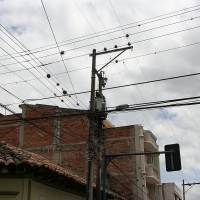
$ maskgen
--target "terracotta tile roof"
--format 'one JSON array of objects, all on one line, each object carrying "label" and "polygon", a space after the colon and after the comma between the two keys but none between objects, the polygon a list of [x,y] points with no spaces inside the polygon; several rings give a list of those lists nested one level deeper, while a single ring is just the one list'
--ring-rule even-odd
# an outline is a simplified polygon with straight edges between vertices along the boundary
[{"label": "terracotta tile roof", "polygon": [[[41,156],[37,154],[23,150],[7,144],[6,142],[2,141],[0,141],[0,173],[2,168],[17,168],[17,167],[32,168],[36,167],[39,169],[44,169],[53,173],[60,177],[60,176],[67,179],[76,184],[77,184],[77,187],[81,186],[83,188],[87,187],[86,186],[86,180],[71,172],[61,167],[57,164],[52,162],[53,161],[48,160]],[[111,191],[107,190],[107,195],[111,198],[124,199],[115,193]],[[94,187],[95,189],[95,184]]]},{"label": "terracotta tile roof", "polygon": [[10,166],[16,166],[23,165],[32,167],[36,166],[40,168],[46,169],[56,173],[57,174],[63,176],[67,178],[72,179],[77,182],[84,185],[86,184],[86,181],[82,178],[81,178],[77,175],[61,167],[55,163],[52,162],[37,154],[32,153],[15,147],[7,144],[6,142],[2,141],[0,141],[0,167],[1,165]]}]

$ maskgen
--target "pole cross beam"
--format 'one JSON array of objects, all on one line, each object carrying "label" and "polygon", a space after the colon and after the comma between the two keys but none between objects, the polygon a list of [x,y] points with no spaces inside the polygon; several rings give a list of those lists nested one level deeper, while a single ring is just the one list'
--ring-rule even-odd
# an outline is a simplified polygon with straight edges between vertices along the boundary
[{"label": "pole cross beam", "polygon": [[[105,97],[104,100],[103,97],[102,92],[102,87],[104,87],[107,80],[107,78],[102,77],[102,72],[101,70],[107,66],[109,64],[116,58],[119,56],[128,49],[132,49],[134,47],[129,45],[129,47],[119,48],[107,51],[106,49],[104,52],[96,52],[96,49],[93,49],[93,53],[89,55],[92,57],[92,66],[91,87],[90,108],[90,114],[95,113],[95,82],[96,75],[98,76],[99,80],[99,91],[101,99],[102,101],[103,98],[104,104],[105,102]],[[95,116],[94,114],[89,116],[89,121],[90,121],[88,141],[87,143],[88,145],[88,153],[92,152],[93,154],[94,152],[93,147],[94,137],[96,136],[98,137],[97,152],[97,163],[100,163],[101,153],[101,136],[100,138],[101,133],[96,134],[97,131],[94,129],[94,125],[96,122],[96,115]],[[87,171],[86,196],[86,200],[92,200],[93,198],[93,161],[89,156],[88,163]],[[97,71],[96,66],[96,57],[99,55],[117,52],[120,51],[122,51],[121,52],[101,68]],[[96,198],[97,200],[101,200],[101,169],[98,165],[97,167],[96,178]],[[102,118],[106,118],[107,114],[102,116],[100,112],[99,112],[95,114],[100,115],[101,119],[98,119],[98,128],[102,130]],[[102,80],[106,82],[101,83]]]},{"label": "pole cross beam", "polygon": [[99,55],[104,54],[111,53],[119,51],[128,50],[126,49],[131,49],[134,47],[132,46],[128,47],[120,48],[113,50],[101,52],[96,53],[96,51],[94,54],[94,51],[91,55],[90,53],[89,56]]},{"label": "pole cross beam", "polygon": [[[143,155],[154,154],[171,154],[171,158],[174,151],[173,150],[167,151],[151,152],[143,152],[129,153],[113,154],[107,154],[106,156],[106,148],[104,148],[104,154],[101,156],[104,157],[104,164],[103,181],[103,200],[106,200],[106,190],[105,192],[106,184],[106,170],[108,165],[114,158],[124,156]],[[173,166],[173,161],[172,164]]]},{"label": "pole cross beam", "polygon": [[[196,182],[192,183],[189,183],[185,184],[183,179],[183,185],[182,183],[183,189],[183,200],[185,200],[185,193],[189,190],[195,185],[198,184],[199,186],[200,183],[194,183]],[[185,186],[190,186],[188,190],[185,191]]]}]

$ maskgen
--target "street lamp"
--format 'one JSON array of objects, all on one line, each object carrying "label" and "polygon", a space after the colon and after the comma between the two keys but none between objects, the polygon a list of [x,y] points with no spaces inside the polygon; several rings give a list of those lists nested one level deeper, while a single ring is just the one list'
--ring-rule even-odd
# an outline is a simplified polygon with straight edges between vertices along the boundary
[{"label": "street lamp", "polygon": [[129,106],[128,104],[123,104],[116,107],[117,112],[118,111],[121,111],[126,109],[130,107]]}]

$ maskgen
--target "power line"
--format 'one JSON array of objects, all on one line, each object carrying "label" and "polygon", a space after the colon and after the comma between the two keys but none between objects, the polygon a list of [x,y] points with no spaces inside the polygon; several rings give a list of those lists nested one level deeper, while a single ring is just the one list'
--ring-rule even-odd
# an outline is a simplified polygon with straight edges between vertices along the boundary
[{"label": "power line", "polygon": [[[0,139],[11,132],[15,129],[22,125],[23,123],[24,122],[20,123],[16,126],[15,126],[10,130],[5,133],[0,135]],[[5,124],[0,124],[0,126],[3,125]]]},{"label": "power line", "polygon": [[[118,106],[112,107],[107,107],[110,109],[106,111],[104,111],[109,113],[112,112],[127,112],[132,110],[135,111],[143,109],[147,110],[150,109],[168,107],[181,106],[188,105],[192,105],[199,104],[200,102],[200,96],[195,96],[193,97],[183,98],[166,100],[164,101],[159,101],[144,103],[136,104],[132,104],[128,105],[129,107],[129,108],[123,111],[120,111],[116,110],[116,107]],[[67,114],[61,115],[59,117],[70,117],[84,115],[88,115],[92,113],[88,110],[80,110],[80,113],[71,114]],[[28,118],[28,120],[32,120],[47,119],[52,119],[58,117],[58,116],[54,115],[50,115],[52,116],[44,116],[33,118]],[[6,91],[11,95],[23,102],[24,102],[13,94],[6,90],[0,86],[0,87]],[[9,121],[13,122],[17,121],[18,123],[18,120],[16,120],[10,119],[12,120],[7,120],[9,123]],[[29,105],[31,108],[31,105],[27,104],[24,105]],[[177,104],[176,102],[181,102]],[[170,103],[175,103],[173,104],[168,104]],[[157,105],[160,105],[158,108]],[[5,120],[1,121],[0,122],[5,122],[3,121]],[[100,111],[99,111],[100,113],[102,112]]]},{"label": "power line", "polygon": [[[122,61],[130,59],[142,57],[156,54],[165,52],[173,50],[176,50],[182,48],[189,47],[191,46],[200,44],[200,42],[195,42],[197,43],[194,43],[182,46],[172,48],[168,49],[162,50],[155,52],[150,53],[136,56],[133,57],[120,60],[121,61]],[[82,68],[75,70],[69,71],[69,72],[82,70],[84,69],[91,68],[89,67],[84,67],[86,68]],[[34,79],[29,79],[31,80],[26,80],[20,82],[27,82],[32,80],[36,80]],[[23,71],[21,70],[17,70],[13,71],[9,70],[11,71],[10,73],[19,71]],[[54,74],[51,75],[57,75],[62,74],[67,72],[63,72],[62,73]],[[4,72],[6,73],[1,73],[0,75],[2,74],[6,74],[10,72]],[[34,66],[36,67],[40,67],[44,65],[38,65],[40,66]],[[19,82],[13,82],[13,85],[15,83],[21,83]],[[12,84],[12,83],[6,83],[8,84]],[[81,93],[77,93],[75,94],[79,94]],[[197,75],[199,75],[198,72]],[[46,65],[48,64],[43,64]],[[99,64],[102,65],[104,64]],[[43,78],[45,77],[40,77]],[[87,93],[90,91],[86,92]],[[74,94],[69,94],[72,95]],[[29,69],[31,69],[30,67]],[[5,83],[4,85],[6,85]]]},{"label": "power line", "polygon": [[[3,86],[3,85],[16,84],[20,83],[25,82],[36,80],[37,80],[37,78],[31,78],[33,79],[29,79],[24,81],[18,81],[7,83],[0,84]],[[86,68],[81,68],[73,70],[67,71],[69,72],[73,72],[83,70],[90,68],[92,67],[84,67]],[[11,73],[20,71],[24,71],[26,69],[21,69],[23,70],[18,70],[2,73],[0,73],[0,75],[8,74]],[[54,76],[60,75],[66,73],[66,71],[64,72],[57,73],[55,74],[51,74],[51,77]],[[47,78],[45,77],[47,76],[40,76],[42,77],[38,77],[38,79]],[[30,67],[29,69],[31,69]]]},{"label": "power line", "polygon": [[[36,66],[36,67],[40,67],[48,65],[53,64],[60,62],[62,62],[62,60],[56,60],[58,61],[54,61],[47,63]],[[83,54],[81,55],[72,57],[64,59],[65,60],[63,61],[68,60],[81,57],[86,56],[88,56],[88,54]],[[16,64],[26,62],[32,61],[33,59],[25,61],[23,61],[14,63],[10,63],[2,66],[7,66]],[[37,60],[36,58],[35,60]]]},{"label": "power line", "polygon": [[[46,17],[47,17],[48,22],[51,29],[51,31],[55,40],[57,47],[61,57],[62,61],[67,73],[69,79],[71,84],[74,91],[74,94],[75,92],[76,94],[75,89],[70,76],[68,72],[67,68],[62,56],[60,49],[58,45],[58,42],[57,41],[52,27],[48,16],[44,5],[42,0],[41,1],[42,5],[45,12]],[[76,96],[77,106],[79,106],[77,95],[74,96]]]},{"label": "power line", "polygon": [[[34,73],[29,70],[29,68],[25,67],[23,64],[19,63],[20,64],[27,70],[36,78],[38,79],[36,80],[38,80],[48,89],[53,93],[54,93],[48,86],[39,79],[37,77]],[[16,49],[14,48],[8,43],[0,37],[7,45],[16,51]],[[7,51],[0,47],[2,50],[12,57]],[[32,63],[28,62],[32,65],[33,67]],[[41,74],[37,69],[36,70]],[[14,59],[18,62],[15,58]]]},{"label": "power line", "polygon": [[[131,181],[131,183],[132,183],[139,189],[143,192],[148,196],[147,193],[146,193],[138,186],[137,185],[137,184],[133,182],[130,178],[131,177],[129,177],[117,166],[115,162],[111,160],[110,162],[120,171],[123,175]],[[151,198],[153,200],[150,196],[148,197]]]},{"label": "power line", "polygon": [[[31,53],[29,54],[31,55],[40,63],[41,63],[42,66],[50,73],[51,73],[43,64],[39,59],[35,57],[35,55],[30,52],[26,47],[25,45],[24,45],[12,34],[2,25],[1,25],[4,30],[13,37],[16,41],[15,41],[8,35],[1,30],[4,34],[18,46],[23,50],[24,49],[20,46],[22,46]],[[35,66],[34,67],[31,63],[29,63],[33,66],[28,69],[30,69],[34,68],[38,71]],[[53,87],[54,87],[60,92],[57,87],[54,86],[50,81],[49,81],[51,85],[53,85]],[[65,99],[67,99],[67,101],[68,101],[73,105],[71,102],[71,101],[65,97]],[[46,73],[47,73],[44,69],[42,70]],[[56,82],[53,77],[52,79]],[[59,83],[60,81],[56,78],[54,78],[58,80]],[[80,102],[86,107],[81,101]],[[35,63],[38,63],[35,61],[34,59]],[[74,100],[73,97],[72,100]],[[18,42],[19,44],[16,43]],[[65,104],[67,105],[66,102]],[[36,79],[38,79],[37,77]],[[63,88],[62,89],[63,91]]]},{"label": "power line", "polygon": [[[200,5],[196,5],[196,6],[191,7],[180,10],[165,14],[158,16],[143,20],[129,24],[123,26],[123,27],[126,26],[133,24],[139,23],[141,22],[148,21],[148,20],[157,18],[171,14],[182,11],[184,11],[186,12],[184,12],[174,15],[164,18],[149,22],[143,24],[139,24],[135,26],[140,26],[145,24],[150,23],[161,20],[176,16],[187,13],[195,11],[200,9],[200,8],[194,9],[194,10],[185,11],[186,9],[189,9],[199,7]],[[66,41],[76,40],[75,39],[81,38],[92,35],[97,34],[95,33],[87,35],[72,39]],[[116,30],[115,29],[120,28],[120,30],[117,30],[121,32],[121,27],[117,27],[115,28],[107,29],[110,30],[114,29],[114,31],[112,32],[116,32]],[[29,51],[18,52],[21,53],[29,53],[30,49]],[[45,47],[54,45],[56,44],[50,44],[52,45],[43,46]],[[97,32],[97,33],[106,32],[104,31],[99,31],[101,32]],[[37,49],[44,48],[42,47],[38,47],[40,48],[35,48]],[[2,55],[4,56],[0,56],[1,57],[5,56],[7,55]],[[65,42],[64,40],[63,42],[59,42],[61,43]],[[36,49],[33,49],[30,51],[34,50]],[[134,27],[132,26],[133,27],[128,27],[130,28]],[[52,47],[55,48],[57,47]],[[36,53],[39,51],[35,52]],[[94,38],[93,36],[92,38]],[[81,39],[80,41],[82,41]],[[77,42],[79,42],[78,40]]]},{"label": "power line", "polygon": [[[127,109],[123,111],[120,111],[122,112],[136,111],[141,110],[157,109],[171,107],[180,107],[184,106],[195,105],[200,104],[200,101],[196,102],[190,102],[175,104],[162,105],[158,106],[145,106],[133,108]],[[112,110],[107,110],[108,113],[114,112],[119,112],[119,111],[116,111],[116,109]]]},{"label": "power line", "polygon": [[[51,133],[51,131],[49,131],[36,123],[33,122],[25,118],[21,117],[22,116],[18,114],[13,111],[1,103],[0,102],[0,106],[4,108],[19,118],[24,122],[24,121],[36,127],[37,128],[38,128],[48,134],[55,138],[59,139],[60,141],[64,142],[70,146],[74,145],[71,143],[65,142],[67,141],[62,140],[56,136]],[[70,134],[66,132],[67,134],[71,136]],[[64,132],[66,131],[60,130]],[[28,106],[27,103],[26,106]],[[74,137],[76,138],[74,135],[73,136]],[[51,123],[50,125],[52,125]],[[57,126],[56,128],[58,128]]]},{"label": "power line", "polygon": [[115,44],[114,41],[114,39],[112,39],[110,34],[107,29],[105,25],[101,19],[93,5],[90,0],[89,1],[90,3],[95,12],[102,24],[105,30],[109,36],[110,38],[113,42],[113,44]]},{"label": "power line", "polygon": [[[142,33],[149,31],[155,30],[161,28],[162,28],[173,25],[184,22],[193,20],[199,18],[200,16],[196,16],[198,17],[194,17],[180,21],[172,23],[171,23],[164,25],[148,29],[133,33],[128,34],[130,35],[134,35]],[[75,50],[82,48],[87,47],[92,45],[101,43],[102,42],[100,42],[98,42],[94,43],[78,47],[71,49],[65,50],[65,52]],[[119,39],[123,37],[124,37],[126,36],[122,36],[120,37],[116,37],[112,39],[112,38],[105,40],[103,42],[107,42],[115,39]],[[53,53],[51,54],[45,55],[37,58],[37,59],[46,57],[51,56],[59,53]],[[14,58],[24,56],[22,55],[19,56],[17,56]],[[4,59],[0,59],[1,60],[5,60],[10,58],[6,58]],[[32,54],[37,53],[39,52],[32,52]],[[65,44],[68,45],[72,43],[67,43],[69,44]],[[28,61],[34,60],[35,59],[32,59]],[[103,23],[102,20],[101,22]]]},{"label": "power line", "polygon": [[[43,93],[42,93],[36,88],[34,86],[27,82],[27,84],[37,91],[39,93],[44,97],[46,98]],[[19,74],[14,73],[15,75],[19,77],[19,78],[25,82],[26,82],[23,78],[18,75]],[[6,67],[7,70],[11,71],[11,70]],[[56,104],[50,100],[54,105]],[[2,65],[1,62],[0,65]],[[0,46],[0,48],[1,48],[1,47]]]},{"label": "power line", "polygon": [[[18,100],[22,102],[28,107],[33,110],[42,115],[42,113],[41,113],[36,109],[35,109],[22,101],[22,99],[21,99],[12,93],[5,89],[1,86],[0,87],[1,88],[12,96],[16,98]],[[44,117],[39,118],[43,120],[46,118]],[[6,109],[8,108],[6,106],[2,104]],[[18,116],[18,114],[14,113],[13,112],[13,111],[11,112],[16,115]],[[45,122],[51,125],[51,123],[47,122],[46,120]],[[52,126],[57,128],[60,129],[58,127],[56,126]],[[20,119],[23,119],[25,118],[22,118],[20,115]],[[59,129],[62,131],[64,132],[66,131]],[[29,123],[29,120],[28,121]]]},{"label": "power line", "polygon": [[[174,133],[170,124],[168,121],[168,120],[164,112],[163,113],[163,109],[160,109],[160,110],[167,121],[168,125],[170,128],[177,141],[179,142],[178,139]],[[146,80],[147,82],[148,80],[141,66],[140,65],[138,58],[136,58],[137,61],[139,65],[144,76]],[[159,127],[161,132],[166,140],[167,141],[168,141],[166,137],[165,138],[165,134],[163,134],[163,132],[160,127],[157,120],[156,121],[156,122],[158,126]],[[150,88],[153,94],[156,101],[158,101],[156,97],[150,84],[147,85],[150,87]],[[149,111],[154,119],[155,119],[150,109]],[[194,170],[194,172],[198,179],[197,173],[196,175],[195,171]],[[180,172],[182,176],[183,176],[182,172]],[[193,20],[193,18],[192,18],[189,20]],[[199,19],[199,16],[198,17]]]},{"label": "power line", "polygon": [[[188,77],[193,76],[200,75],[200,73],[194,73],[192,74],[183,75],[179,76],[169,77],[170,78],[157,79],[150,81],[145,81],[137,83],[128,84],[117,86],[105,88],[101,89],[103,90],[108,90],[121,88],[126,87],[140,85],[150,83],[158,82],[162,81],[171,80],[175,79]],[[32,101],[45,100],[46,98],[39,98],[37,99],[28,99],[24,100],[25,102]],[[79,94],[83,94],[91,92],[89,91],[83,91],[85,92],[80,92],[76,93],[77,95]],[[53,96],[52,97],[48,97],[47,99],[53,98],[57,98]],[[71,96],[75,94],[67,94]]]},{"label": "power line", "polygon": [[[193,27],[185,29],[182,30],[169,33],[157,36],[148,38],[147,39],[143,39],[138,41],[130,42],[133,44],[134,44],[147,41],[150,40],[159,38],[167,36],[174,34],[180,33],[186,31],[192,30],[200,27],[200,26],[195,26],[197,27]],[[65,60],[73,59],[76,58],[88,55],[89,54],[82,54],[82,55],[69,58],[60,60],[55,61],[41,65],[37,66],[40,67],[38,66],[43,66],[52,64],[64,61]],[[26,62],[29,62],[29,60],[20,62],[19,61],[16,63],[12,63],[4,65],[3,66],[13,65],[14,64]],[[152,53],[148,54],[146,54],[138,56],[133,57],[131,58],[141,57],[145,55],[145,56],[147,55],[151,55]],[[190,46],[192,45],[184,45],[186,46],[181,46],[183,47]],[[120,47],[127,46],[125,45],[120,45],[122,46],[118,46]],[[159,52],[154,52],[155,54],[160,52],[162,51],[157,51]],[[173,48],[169,49],[167,50],[170,50],[175,49]],[[96,44],[100,43],[98,42],[96,43],[94,44]],[[111,40],[107,40],[105,41],[109,41]],[[179,48],[181,48],[180,46]],[[125,60],[124,58],[123,60]]]},{"label": "power line", "polygon": [[[109,141],[107,139],[104,133],[105,146],[106,145],[109,150],[110,153],[111,151],[111,149],[107,142]],[[120,175],[118,171],[117,170],[118,176],[119,178],[120,176]],[[134,167],[137,167],[136,163],[132,165],[136,166]],[[115,150],[117,149],[115,148],[114,148]],[[115,180],[119,181],[116,179],[115,179]],[[119,150],[118,148],[117,150]],[[134,195],[136,195],[135,193]],[[112,142],[112,144],[113,144],[113,143]],[[114,179],[114,176],[113,177]],[[120,180],[121,182],[121,179]],[[131,180],[131,182],[132,182],[132,181]],[[127,187],[126,188],[127,190]]]},{"label": "power line", "polygon": [[[51,131],[49,131],[44,128],[36,123],[32,122],[32,120],[25,118],[24,118],[19,114],[16,113],[10,109],[6,106],[0,103],[0,106],[4,108],[16,116],[21,120],[24,122],[29,123],[34,126],[47,133],[58,139],[61,139],[51,133]],[[64,130],[61,129],[57,126],[53,125],[53,127],[55,127],[61,131],[77,139],[80,139],[76,137],[75,136],[70,134]],[[21,99],[7,90],[6,90],[0,86],[3,89],[11,95],[15,97],[17,99],[21,101],[22,101]],[[35,111],[40,114],[43,114],[38,111],[39,110],[32,108],[34,107],[27,105],[29,104],[25,104],[27,107]],[[74,133],[80,137],[86,139],[87,141],[87,138],[85,137],[80,136],[79,134],[74,131],[73,131],[68,128],[66,128],[70,131]],[[48,124],[52,126],[52,124],[47,121],[43,120],[47,118],[41,117],[40,119]],[[13,122],[14,122],[14,120],[10,120]],[[69,143],[68,143],[70,145],[74,145]],[[63,142],[65,142],[64,139]],[[35,118],[34,121],[36,120]],[[8,121],[7,119],[6,121]]]}]

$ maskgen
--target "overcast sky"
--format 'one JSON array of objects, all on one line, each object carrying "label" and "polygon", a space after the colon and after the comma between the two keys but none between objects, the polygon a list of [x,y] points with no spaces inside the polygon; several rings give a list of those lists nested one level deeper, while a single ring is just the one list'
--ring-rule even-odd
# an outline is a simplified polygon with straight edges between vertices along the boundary
[{"label": "overcast sky", "polygon": [[[108,81],[105,88],[165,78],[196,73],[200,72],[199,68],[200,58],[199,54],[200,44],[199,34],[200,20],[200,6],[198,1],[192,0],[188,1],[184,0],[168,0],[164,1],[156,0],[76,0],[66,1],[62,0],[52,1],[43,0],[43,6],[41,0],[0,0],[0,85],[1,103],[7,106],[15,112],[20,112],[18,106],[23,100],[47,98],[62,95],[62,91],[66,90],[68,95],[91,90],[91,71],[92,59],[89,55],[94,48],[99,52],[105,49],[112,50],[116,44],[118,48],[127,47],[129,42],[133,45],[133,50],[128,50],[120,56],[104,69]],[[199,155],[200,133],[200,118],[199,105],[132,112],[109,114],[108,119],[116,126],[123,126],[135,124],[141,124],[147,130],[151,130],[157,138],[160,150],[164,150],[164,144],[179,143],[181,148],[182,170],[178,172],[166,173],[163,154],[161,157],[161,170],[162,182],[175,182],[181,190],[182,179],[186,182],[200,182],[200,162]],[[176,79],[103,91],[109,108],[122,104],[134,104],[173,99],[200,96],[199,87],[200,80],[199,75]],[[81,94],[36,101],[25,101],[31,104],[48,104],[68,108],[89,109],[90,93]],[[98,70],[119,53],[112,53],[97,56],[96,62]],[[186,200],[199,199],[199,185],[196,185],[186,193]],[[4,109],[0,107],[1,114],[11,114]],[[46,78],[47,74],[51,75],[50,79]],[[59,55],[61,51],[65,51],[63,55]],[[16,95],[19,99],[12,95]]]}]

